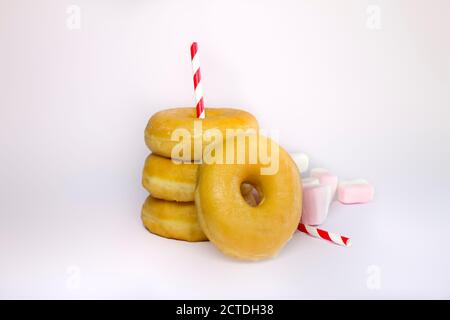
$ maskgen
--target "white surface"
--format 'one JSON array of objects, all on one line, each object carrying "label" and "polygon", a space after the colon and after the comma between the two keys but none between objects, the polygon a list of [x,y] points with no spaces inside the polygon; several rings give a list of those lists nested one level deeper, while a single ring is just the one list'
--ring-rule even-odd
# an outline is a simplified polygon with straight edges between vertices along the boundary
[{"label": "white surface", "polygon": [[[0,0],[0,298],[450,298],[450,207],[449,203],[450,159],[450,26],[448,1],[308,1],[46,1]],[[169,106],[194,105],[189,48],[191,40],[199,41],[206,105],[240,106],[253,113],[265,129],[279,129],[281,143],[290,151],[307,152],[313,165],[327,167],[342,180],[363,177],[375,185],[375,202],[359,206],[333,205],[325,228],[351,236],[354,246],[345,249],[298,233],[276,259],[259,263],[236,262],[221,255],[209,243],[193,244],[166,240],[149,234],[141,225],[139,213],[146,194],[139,182],[146,151],[142,132],[151,113]],[[67,8],[71,3],[81,7],[81,30],[66,28]],[[368,4],[382,10],[379,30],[367,21]]]}]

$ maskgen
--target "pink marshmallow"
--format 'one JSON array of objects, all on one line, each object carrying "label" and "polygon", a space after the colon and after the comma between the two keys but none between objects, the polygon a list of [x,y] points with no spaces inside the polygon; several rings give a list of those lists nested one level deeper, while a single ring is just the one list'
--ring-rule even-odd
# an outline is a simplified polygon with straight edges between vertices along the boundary
[{"label": "pink marshmallow", "polygon": [[305,188],[314,185],[319,185],[320,183],[318,179],[316,178],[310,177],[306,177],[308,178],[303,178],[301,179],[302,185]]},{"label": "pink marshmallow", "polygon": [[328,213],[329,204],[329,200],[331,195],[331,191],[329,187],[325,185],[312,184],[303,187],[303,205],[301,222],[307,225],[320,225],[326,220]]},{"label": "pink marshmallow", "polygon": [[328,203],[330,204],[334,198],[336,191],[338,183],[338,178],[327,170],[322,168],[313,168],[315,169],[311,169],[310,176],[318,179],[321,185],[325,185],[330,187],[330,197]]},{"label": "pink marshmallow", "polygon": [[341,203],[346,204],[366,203],[372,200],[374,195],[374,188],[367,181],[360,179],[356,180],[343,182],[339,184],[338,189],[338,199]]}]

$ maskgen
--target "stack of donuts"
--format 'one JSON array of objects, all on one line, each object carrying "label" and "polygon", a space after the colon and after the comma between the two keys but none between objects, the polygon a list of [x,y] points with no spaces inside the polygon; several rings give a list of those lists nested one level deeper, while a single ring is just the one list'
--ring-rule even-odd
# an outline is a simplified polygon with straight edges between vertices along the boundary
[{"label": "stack of donuts", "polygon": [[[285,244],[295,231],[300,220],[302,201],[302,191],[300,174],[295,164],[287,152],[270,139],[259,135],[257,121],[254,116],[243,110],[227,108],[206,108],[206,119],[196,119],[195,107],[168,109],[155,113],[150,119],[145,130],[145,141],[151,153],[145,160],[142,181],[144,188],[150,193],[142,208],[142,220],[144,225],[151,233],[167,238],[193,242],[210,240],[220,251],[232,257],[248,260],[258,260],[274,256]],[[260,173],[265,164],[259,157],[255,162],[229,162],[231,152],[242,152],[236,158],[249,159],[251,151],[248,146],[244,151],[226,148],[217,156],[226,161],[215,163],[206,163],[203,158],[208,146],[222,144],[224,141],[214,141],[209,137],[195,132],[195,121],[201,121],[202,133],[212,129],[237,142],[238,136],[227,136],[228,132],[254,130],[256,139],[278,149],[278,167],[276,173],[265,175]],[[177,148],[177,142],[173,134],[176,130],[187,135],[192,152],[174,152]],[[197,152],[194,147],[199,145],[204,152]]]}]

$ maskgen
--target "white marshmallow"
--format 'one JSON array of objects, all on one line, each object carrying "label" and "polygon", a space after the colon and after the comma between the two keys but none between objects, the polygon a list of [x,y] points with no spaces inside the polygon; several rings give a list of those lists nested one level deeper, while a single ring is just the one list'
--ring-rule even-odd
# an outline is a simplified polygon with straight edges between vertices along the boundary
[{"label": "white marshmallow", "polygon": [[309,158],[305,153],[296,152],[292,153],[289,153],[296,164],[301,174],[307,171],[309,166]]}]

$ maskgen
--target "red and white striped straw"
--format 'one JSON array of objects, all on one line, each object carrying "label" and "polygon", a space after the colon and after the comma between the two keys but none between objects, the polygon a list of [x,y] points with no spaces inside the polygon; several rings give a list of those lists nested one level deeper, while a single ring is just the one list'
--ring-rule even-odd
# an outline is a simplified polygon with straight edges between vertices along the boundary
[{"label": "red and white striped straw", "polygon": [[197,118],[203,119],[205,118],[204,101],[203,96],[203,92],[201,80],[200,65],[198,50],[198,46],[196,42],[193,42],[190,49],[191,53],[191,57],[193,73],[194,89],[195,93],[196,107],[196,112]]},{"label": "red and white striped straw", "polygon": [[332,233],[318,228],[300,223],[298,227],[298,230],[311,236],[329,241],[338,245],[344,246],[348,247],[351,246],[351,242],[349,238],[347,237]]}]

